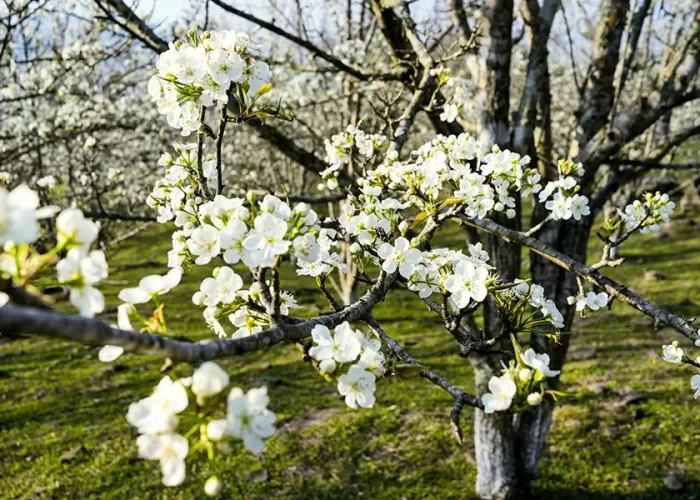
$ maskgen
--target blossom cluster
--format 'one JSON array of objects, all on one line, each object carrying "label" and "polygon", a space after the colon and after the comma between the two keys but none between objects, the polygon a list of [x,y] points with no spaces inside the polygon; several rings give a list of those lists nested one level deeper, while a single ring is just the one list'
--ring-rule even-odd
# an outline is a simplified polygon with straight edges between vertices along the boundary
[{"label": "blossom cluster", "polygon": [[[282,258],[291,254],[298,267],[298,274],[319,277],[338,269],[347,272],[347,266],[333,249],[336,244],[337,231],[320,227],[318,216],[307,204],[299,203],[293,207],[275,196],[267,195],[260,201],[248,200],[217,195],[212,201],[202,203],[198,197],[188,199],[173,213],[175,225],[179,228],[173,235],[173,248],[169,253],[169,266],[178,269],[186,265],[206,265],[219,256],[227,264],[233,265],[241,263],[252,270],[277,266]],[[213,276],[204,280],[193,298],[195,304],[206,307],[203,314],[208,326],[221,337],[228,336],[220,320],[227,317],[237,329],[232,336],[236,338],[258,332],[269,323],[264,297],[270,293],[268,284],[255,283],[247,290],[243,290],[243,280],[230,267],[221,267],[214,270]],[[289,309],[298,307],[291,294],[281,292],[280,297],[281,314],[286,315]],[[163,199],[152,196],[154,206],[162,207]]]},{"label": "blossom cluster", "polygon": [[[174,161],[168,153],[163,155],[159,163],[166,167],[165,174],[157,183],[146,202],[158,211],[158,220],[162,222],[173,221],[179,230],[172,234],[173,247],[168,256],[170,267],[182,267],[186,262],[204,266],[220,254],[228,265],[243,262],[248,268],[272,267],[277,258],[289,253],[296,257],[299,267],[303,270],[300,274],[319,275],[344,266],[338,255],[333,252],[335,230],[320,228],[318,215],[307,204],[299,203],[293,207],[275,196],[269,195],[251,207],[250,200],[216,195],[213,200],[205,202],[199,193],[197,175],[197,145],[174,145],[178,156]],[[204,160],[204,176],[211,182],[216,176],[213,159],[207,156]]]},{"label": "blossom cluster", "polygon": [[326,139],[325,143],[326,155],[325,160],[330,166],[320,174],[325,183],[318,185],[320,189],[327,188],[331,190],[338,188],[338,177],[342,168],[347,166],[354,160],[356,161],[360,159],[369,160],[373,159],[386,141],[386,136],[379,134],[368,134],[354,126],[350,125],[343,132],[333,135],[330,140]]},{"label": "blossom cluster", "polygon": [[169,49],[161,54],[156,64],[158,73],[149,80],[148,91],[153,101],[157,104],[159,113],[165,115],[170,126],[181,130],[182,136],[187,136],[201,127],[200,106],[219,108],[227,104],[234,85],[241,86],[249,96],[254,97],[269,80],[269,68],[267,64],[251,58],[251,51],[254,47],[247,34],[225,30],[216,32],[206,32],[200,35],[193,31],[189,33],[189,40],[170,43]]},{"label": "blossom cluster", "polygon": [[513,339],[513,344],[516,349],[516,360],[510,362],[510,366],[504,369],[501,376],[493,376],[488,383],[489,392],[485,393],[482,397],[485,413],[492,413],[507,410],[512,407],[516,411],[528,406],[536,406],[541,404],[543,398],[549,391],[544,390],[544,382],[547,377],[553,377],[559,375],[560,371],[550,369],[550,357],[546,353],[538,354],[531,347],[522,353]]},{"label": "blossom cluster", "polygon": [[567,298],[567,302],[571,305],[575,304],[576,311],[583,313],[587,307],[592,311],[596,311],[605,307],[609,301],[609,295],[605,292],[596,293],[592,290],[585,294],[582,293],[575,297],[571,296]]},{"label": "blossom cluster", "polygon": [[589,201],[587,197],[578,194],[579,188],[576,177],[580,177],[585,173],[581,163],[574,163],[570,160],[559,160],[558,167],[559,179],[549,182],[539,193],[539,201],[542,203],[546,202],[545,207],[551,212],[550,217],[554,220],[568,220],[573,217],[577,221],[590,214]]},{"label": "blossom cluster", "polygon": [[441,66],[430,70],[430,75],[438,77],[438,82],[445,97],[446,101],[443,105],[442,112],[439,117],[441,121],[452,123],[461,115],[470,115],[475,111],[474,94],[471,81],[462,77],[454,76],[449,68]]},{"label": "blossom cluster", "polygon": [[[309,349],[309,355],[318,362],[318,371],[329,378],[337,378],[339,392],[345,399],[346,404],[353,409],[360,407],[371,408],[375,402],[376,379],[384,374],[385,358],[384,354],[380,351],[381,343],[378,339],[368,337],[359,330],[354,330],[347,321],[335,327],[333,334],[325,325],[320,324],[315,326],[312,331],[314,346]],[[345,374],[339,374],[347,363],[353,363]]]},{"label": "blossom cluster", "polygon": [[83,316],[92,317],[104,310],[104,296],[95,286],[108,276],[108,267],[104,253],[100,250],[90,250],[91,246],[96,242],[99,232],[99,225],[86,217],[79,209],[71,208],[62,211],[55,219],[57,242],[54,248],[43,255],[37,253],[29,246],[38,240],[40,233],[40,220],[52,217],[59,211],[58,207],[51,206],[41,207],[38,194],[23,184],[10,191],[5,187],[0,187],[0,244],[4,244],[4,251],[0,256],[0,273],[18,282],[22,282],[47,268],[56,256],[63,256],[56,265],[58,282],[70,289],[70,300]]},{"label": "blossom cluster", "polygon": [[[213,269],[213,276],[204,279],[200,286],[200,290],[195,293],[192,298],[194,305],[205,306],[203,314],[207,326],[221,339],[229,336],[221,322],[225,317],[237,329],[230,337],[235,339],[249,336],[259,332],[270,324],[270,318],[267,312],[263,291],[263,285],[259,282],[255,282],[246,290],[242,289],[244,280],[232,269],[226,266]],[[296,309],[300,307],[293,296],[288,292],[280,291],[279,295],[280,309],[280,314],[284,316],[288,315],[290,309]],[[273,291],[266,282],[266,292],[270,297]]]},{"label": "blossom cluster", "polygon": [[[563,316],[553,301],[545,296],[544,288],[537,284],[530,284],[520,279],[516,279],[513,286],[497,293],[497,299],[500,307],[508,313],[514,312],[518,322],[512,325],[519,332],[531,332],[541,327],[550,328],[557,330],[564,328],[565,324]],[[530,311],[527,310],[526,305],[530,307]]]},{"label": "blossom cluster", "polygon": [[[197,205],[202,202],[200,181],[198,175],[198,145],[194,143],[186,144],[175,143],[173,148],[176,155],[175,159],[168,153],[163,153],[158,162],[159,166],[165,167],[165,174],[155,182],[153,190],[146,199],[148,206],[157,210],[158,215],[157,219],[161,224],[175,219],[176,223],[184,220],[194,213]],[[207,189],[214,189],[217,184],[219,174],[214,156],[207,154],[202,157],[202,172]],[[224,170],[224,166],[220,164],[221,174]]]},{"label": "blossom cluster", "polygon": [[[274,434],[276,417],[268,408],[269,400],[266,387],[252,389],[246,393],[240,388],[232,388],[226,398],[226,415],[218,416],[219,398],[230,382],[228,374],[217,364],[209,361],[202,364],[194,371],[191,377],[175,380],[168,376],[163,377],[151,395],[129,406],[127,421],[140,433],[137,439],[138,453],[141,458],[159,461],[162,474],[162,481],[165,486],[178,486],[186,479],[186,458],[197,451],[205,451],[211,460],[217,451],[226,452],[230,447],[228,441],[232,438],[241,440],[246,449],[256,454],[263,452],[265,440]],[[204,487],[207,494],[216,494],[221,487],[220,481],[215,487],[210,479]],[[191,424],[194,417],[195,422],[184,435],[177,432],[181,420]],[[196,403],[196,409],[189,404],[192,395]],[[180,418],[188,413],[187,418]]]},{"label": "blossom cluster", "polygon": [[[679,342],[675,341],[670,344],[662,346],[662,352],[663,360],[669,363],[679,365],[687,364],[692,366],[699,370],[700,370],[700,355],[694,361],[686,355],[684,350],[680,347]],[[690,383],[691,389],[695,391],[694,396],[695,399],[700,399],[700,372],[696,372],[690,379]],[[695,346],[700,348],[700,340],[695,340]],[[700,330],[698,330],[698,334],[700,334]]]},{"label": "blossom cluster", "polygon": [[638,227],[641,234],[658,231],[660,228],[659,223],[664,222],[668,222],[675,207],[675,203],[669,200],[668,194],[654,193],[644,193],[644,200],[636,200],[625,207],[624,211],[618,209],[618,213],[624,223],[627,230],[631,230]]},{"label": "blossom cluster", "polygon": [[516,201],[512,191],[522,191],[523,195],[537,192],[542,188],[539,184],[540,176],[536,169],[528,167],[530,158],[494,146],[490,152],[484,154],[478,141],[466,133],[456,136],[439,136],[412,153],[409,160],[401,162],[395,152],[388,153],[383,162],[375,169],[367,172],[362,182],[367,185],[397,192],[408,205],[424,209],[436,206],[440,200],[445,198],[464,204],[464,212],[468,217],[483,218],[491,211],[504,212],[510,219],[516,216]]}]

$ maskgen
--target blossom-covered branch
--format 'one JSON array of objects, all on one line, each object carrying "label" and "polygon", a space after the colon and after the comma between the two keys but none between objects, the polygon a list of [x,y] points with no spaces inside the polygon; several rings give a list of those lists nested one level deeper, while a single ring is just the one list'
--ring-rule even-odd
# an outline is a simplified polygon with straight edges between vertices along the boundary
[{"label": "blossom-covered branch", "polygon": [[548,246],[535,238],[526,236],[524,233],[506,228],[489,219],[473,219],[461,214],[459,218],[466,223],[512,242],[518,243],[531,249],[535,252],[566,270],[576,274],[605,290],[611,295],[647,315],[655,319],[656,323],[667,325],[694,341],[700,338],[700,332],[687,320],[669,312],[634,293],[627,287],[604,275],[597,270],[586,265]]}]

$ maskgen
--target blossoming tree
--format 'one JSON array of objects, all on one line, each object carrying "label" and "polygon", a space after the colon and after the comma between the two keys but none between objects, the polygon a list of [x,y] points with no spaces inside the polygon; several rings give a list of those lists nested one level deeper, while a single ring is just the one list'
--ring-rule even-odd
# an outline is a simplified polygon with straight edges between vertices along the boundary
[{"label": "blossoming tree", "polygon": [[[512,25],[512,3],[488,2],[479,21],[481,55],[473,48],[477,36],[460,1],[448,2],[460,42],[453,58],[466,57],[472,77],[477,126],[474,134],[467,133],[456,118],[467,109],[468,84],[456,80],[424,44],[405,4],[367,3],[400,70],[371,76],[306,41],[218,0],[212,2],[297,43],[359,81],[393,79],[410,90],[410,97],[390,127],[371,129],[358,122],[327,139],[324,160],[297,145],[268,122],[292,117],[270,97],[269,71],[248,35],[227,30],[187,33],[187,38],[166,45],[119,0],[109,0],[113,15],[161,54],[147,89],[156,111],[192,142],[177,143],[160,157],[160,175],[146,201],[161,222],[175,223],[167,275],[143,277],[138,286],[121,291],[117,328],[91,318],[105,306],[97,285],[108,275],[104,253],[91,249],[100,228],[78,210],[67,208],[55,218],[57,240],[51,249],[32,247],[39,234],[39,221],[57,214],[57,209],[39,206],[39,199],[26,185],[0,189],[0,236],[7,305],[0,310],[0,331],[29,332],[100,346],[100,359],[108,363],[127,352],[154,354],[195,365],[190,379],[164,377],[151,396],[131,405],[126,419],[136,428],[139,455],[160,462],[165,486],[178,486],[186,477],[188,455],[203,452],[215,463],[218,453],[239,441],[254,454],[264,451],[264,441],[275,432],[266,389],[229,389],[229,376],[213,361],[263,349],[281,342],[298,342],[311,369],[335,385],[351,409],[374,406],[376,384],[388,377],[418,375],[455,398],[450,421],[456,440],[462,441],[460,419],[464,406],[474,407],[479,493],[484,498],[511,498],[531,481],[545,444],[568,338],[573,312],[597,311],[615,297],[697,342],[700,334],[691,321],[672,315],[601,273],[604,268],[621,264],[612,253],[634,233],[652,231],[669,218],[675,206],[666,195],[651,192],[605,219],[599,231],[606,243],[599,262],[586,266],[586,240],[603,203],[631,171],[611,168],[616,155],[637,138],[663,114],[696,98],[697,24],[689,32],[688,49],[665,63],[661,88],[652,90],[653,104],[623,121],[609,120],[615,100],[606,100],[611,82],[604,76],[621,61],[619,42],[625,27],[605,21],[626,14],[630,5],[606,0],[601,6],[603,28],[592,43],[599,55],[585,87],[574,158],[556,161],[535,145],[535,128],[549,126],[539,86],[526,86],[511,139],[508,112],[508,68],[495,63],[507,59]],[[222,147],[231,128],[241,126],[271,140],[283,153],[317,172],[340,205],[339,216],[322,218],[309,205],[313,195],[232,195],[224,182],[225,163]],[[476,396],[425,367],[385,332],[372,315],[373,308],[395,287],[405,287],[436,314],[436,321],[473,362],[477,377]],[[218,266],[192,299],[217,341],[189,343],[168,338],[164,300],[190,268],[213,262]],[[328,313],[305,320],[292,314],[301,305],[282,288],[280,267],[295,266],[298,275],[313,277],[329,305]],[[527,23],[532,36],[527,82],[541,83],[549,70],[541,56],[557,6],[528,1],[526,11],[543,21]],[[49,311],[35,288],[55,263],[57,281],[71,288],[70,300],[83,316],[69,316]],[[474,240],[463,249],[437,247],[433,238],[448,221],[456,221],[488,235],[487,246]],[[343,305],[325,285],[331,273],[351,273],[366,289],[362,296]],[[404,156],[408,133],[423,110],[437,133]],[[698,366],[679,345],[664,346],[664,358],[671,363]],[[532,250],[531,280],[519,279],[519,245]],[[531,198],[536,213],[528,230],[521,230],[520,206]],[[217,495],[223,479],[212,475],[203,486],[207,494]],[[480,328],[473,317],[479,308],[486,319]],[[253,279],[246,284],[241,269],[249,269]],[[607,177],[601,185],[594,183],[599,172]],[[699,384],[696,374],[690,381],[697,394]],[[351,258],[340,256],[346,244]],[[226,411],[217,403],[226,397]]]}]

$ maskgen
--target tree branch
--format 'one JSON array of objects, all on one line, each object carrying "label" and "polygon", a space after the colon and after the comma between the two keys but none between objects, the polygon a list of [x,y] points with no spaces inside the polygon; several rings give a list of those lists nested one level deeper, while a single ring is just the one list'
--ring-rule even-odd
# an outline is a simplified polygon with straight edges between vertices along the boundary
[{"label": "tree branch", "polygon": [[607,162],[611,165],[624,165],[628,166],[641,167],[644,169],[658,169],[681,170],[688,170],[700,168],[700,162],[678,163],[662,163],[661,161],[653,159],[632,159],[616,158]]},{"label": "tree branch", "polygon": [[657,324],[665,324],[694,341],[700,338],[698,328],[693,326],[689,321],[668,312],[636,294],[627,287],[604,275],[598,271],[548,246],[535,238],[527,237],[524,233],[506,228],[489,219],[472,219],[461,213],[458,218],[464,222],[510,242],[517,243],[527,247],[560,267],[581,277],[603,289],[611,295],[624,302],[643,313],[655,319]]},{"label": "tree branch", "polygon": [[275,326],[245,338],[209,341],[196,343],[175,340],[159,335],[122,330],[111,326],[101,320],[34,308],[6,305],[0,308],[0,331],[4,333],[17,334],[35,334],[95,346],[111,345],[120,346],[130,352],[167,357],[174,361],[195,362],[225,358],[261,350],[284,341],[296,342],[311,335],[311,331],[316,324],[332,328],[346,321],[357,321],[363,319],[384,296],[396,278],[396,273],[388,275],[382,271],[377,281],[363,297],[351,305],[337,312],[296,323],[280,323]]},{"label": "tree branch", "polygon": [[[441,387],[453,397],[457,400],[461,400],[463,403],[473,407],[483,409],[483,404],[480,399],[463,391],[450,383],[439,375],[429,370],[425,369],[420,372],[421,377],[426,379]],[[370,314],[366,320],[367,323],[382,341],[405,363],[417,366],[422,366],[419,362],[408,353],[398,342],[388,335],[384,331],[375,319]]]},{"label": "tree branch", "polygon": [[168,50],[168,43],[156,35],[154,31],[142,20],[136,14],[126,3],[121,0],[103,0],[110,6],[124,19],[123,23],[116,20],[110,11],[103,6],[101,0],[95,0],[96,3],[105,14],[116,24],[156,52],[163,52]]},{"label": "tree branch", "polygon": [[[253,128],[261,137],[269,142],[283,154],[306,169],[318,174],[327,167],[326,163],[312,152],[305,149],[277,129],[260,121],[246,121],[247,125]],[[125,18],[131,21],[124,28],[156,53],[160,53],[168,49],[168,44],[157,36],[122,0],[102,0],[110,5]],[[340,183],[344,185],[352,184],[346,173],[341,172]],[[100,0],[94,0],[100,5]],[[139,29],[134,31],[134,27]]]},{"label": "tree branch", "polygon": [[405,71],[373,74],[369,73],[365,73],[358,69],[348,65],[341,60],[310,42],[284,30],[272,23],[261,19],[255,16],[226,3],[220,0],[212,0],[217,6],[230,13],[247,20],[300,46],[306,49],[315,55],[331,64],[340,70],[360,80],[366,81],[373,80],[401,80],[405,74]]}]

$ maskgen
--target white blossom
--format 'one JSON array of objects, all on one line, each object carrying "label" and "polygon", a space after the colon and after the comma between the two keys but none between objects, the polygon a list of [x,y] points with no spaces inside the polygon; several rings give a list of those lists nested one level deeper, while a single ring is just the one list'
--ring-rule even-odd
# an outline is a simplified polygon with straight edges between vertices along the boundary
[{"label": "white blossom", "polygon": [[74,248],[67,253],[65,258],[58,262],[56,266],[59,282],[67,284],[70,288],[70,301],[80,312],[82,316],[92,317],[104,310],[104,298],[101,292],[92,286],[108,276],[108,266],[103,252],[95,250],[84,256],[80,248]]},{"label": "white blossom", "polygon": [[140,304],[145,303],[157,296],[166,294],[178,285],[182,276],[182,271],[178,268],[174,268],[164,275],[150,275],[143,278],[139,281],[138,287],[122,289],[119,293],[118,298],[124,302],[131,304]]},{"label": "white blossom", "polygon": [[237,293],[243,286],[243,279],[229,267],[220,267],[213,270],[213,277],[206,278],[201,284],[200,288],[201,298],[201,303],[207,306],[215,306],[220,303],[229,304],[235,300]]},{"label": "white blossom", "polygon": [[59,243],[63,242],[68,248],[78,247],[84,251],[95,241],[99,232],[99,226],[94,222],[86,218],[80,209],[71,208],[63,211],[56,217],[56,228],[59,234]]},{"label": "white blossom", "polygon": [[695,390],[694,397],[696,399],[700,399],[700,374],[696,374],[691,377],[690,381],[691,389]]},{"label": "white blossom", "polygon": [[586,296],[586,303],[589,308],[594,311],[602,308],[606,306],[608,302],[608,294],[605,292],[601,292],[597,294],[594,292],[588,292]]},{"label": "white blossom", "polygon": [[683,349],[679,347],[676,343],[668,345],[664,345],[662,350],[663,356],[663,360],[670,363],[675,364],[681,364],[684,353]]},{"label": "white blossom", "polygon": [[361,365],[356,364],[351,366],[347,373],[338,377],[338,390],[341,395],[345,397],[345,402],[350,408],[357,409],[358,407],[369,408],[373,407],[375,402],[376,378],[372,372],[368,371]]},{"label": "white blossom", "polygon": [[153,435],[145,434],[138,437],[137,441],[139,457],[151,460],[159,460],[163,477],[162,481],[165,486],[173,487],[182,484],[186,475],[185,459],[189,450],[189,445],[187,439],[177,434],[165,434]]},{"label": "white blossom", "polygon": [[391,274],[396,271],[397,266],[402,277],[408,278],[413,273],[415,266],[421,262],[421,252],[416,248],[411,248],[410,243],[406,238],[398,237],[393,246],[388,243],[382,244],[378,251],[379,257],[383,259],[382,269],[387,273]]},{"label": "white blossom", "polygon": [[329,360],[332,359],[340,363],[345,363],[354,361],[360,353],[362,346],[356,334],[346,321],[337,327],[336,326],[334,336],[325,325],[316,325],[312,330],[312,337],[315,344],[309,351],[310,356],[319,361]]},{"label": "white blossom", "polygon": [[228,412],[227,416],[232,436],[241,439],[246,449],[255,454],[261,453],[264,448],[264,440],[274,435],[276,415],[266,408],[270,401],[265,387],[248,390],[246,394],[239,388],[235,388],[230,391],[227,401]]},{"label": "white blossom", "polygon": [[254,221],[254,227],[248,234],[243,242],[243,247],[248,255],[249,267],[273,267],[276,256],[285,254],[288,250],[291,242],[284,239],[286,233],[288,228],[286,221],[268,212],[264,212],[257,216]]},{"label": "white blossom", "polygon": [[197,397],[199,403],[202,404],[203,400],[220,392],[229,384],[229,376],[219,365],[211,361],[205,361],[193,372],[191,390]]},{"label": "white blossom", "polygon": [[[130,319],[130,315],[136,311],[135,307],[132,304],[126,303],[118,306],[117,311],[117,325],[121,330],[132,331],[133,329]],[[100,349],[98,356],[99,360],[103,362],[110,362],[114,361],[122,355],[124,351],[124,348],[120,346],[106,345]]]},{"label": "white blossom", "polygon": [[486,298],[487,292],[486,281],[488,277],[488,270],[484,267],[476,267],[473,263],[466,261],[460,261],[454,267],[454,274],[450,275],[445,282],[445,288],[451,294],[450,299],[458,309],[464,308],[473,300],[477,302],[482,302]]},{"label": "white blossom", "polygon": [[207,427],[207,436],[210,440],[215,441],[219,441],[227,437],[231,437],[231,432],[228,420],[224,418],[225,419],[216,419],[208,422]]},{"label": "white blossom", "polygon": [[204,487],[204,491],[207,496],[214,497],[218,496],[222,489],[223,485],[221,481],[216,475],[209,477],[205,483]]},{"label": "white blossom", "polygon": [[126,420],[142,434],[149,434],[168,433],[173,431],[177,422],[176,415],[186,409],[188,405],[188,397],[184,386],[178,381],[173,381],[169,376],[165,376],[159,383],[152,395],[138,402],[130,404]]},{"label": "white blossom", "polygon": [[488,414],[498,411],[503,411],[509,408],[515,395],[517,388],[510,374],[507,373],[499,377],[493,376],[488,383],[489,392],[483,395],[481,398],[484,405],[484,412]]},{"label": "white blossom", "polygon": [[17,244],[26,244],[33,243],[39,236],[39,227],[38,220],[52,216],[55,212],[54,207],[47,207],[39,208],[39,199],[37,194],[25,185],[23,184],[9,192],[4,187],[0,187],[0,244],[11,241]]},{"label": "white blossom", "polygon": [[546,377],[552,377],[560,374],[560,371],[556,370],[552,370],[549,368],[550,358],[547,353],[537,354],[531,347],[523,353],[523,362],[527,365],[536,370]]},{"label": "white blossom", "polygon": [[534,393],[529,394],[526,399],[528,404],[532,406],[537,406],[541,404],[542,400],[542,396],[541,394],[537,392],[532,392]]},{"label": "white blossom", "polygon": [[203,225],[194,229],[187,243],[187,247],[192,254],[197,257],[194,262],[198,265],[206,265],[215,257],[219,254],[220,248],[219,231],[214,227],[204,223]]}]

